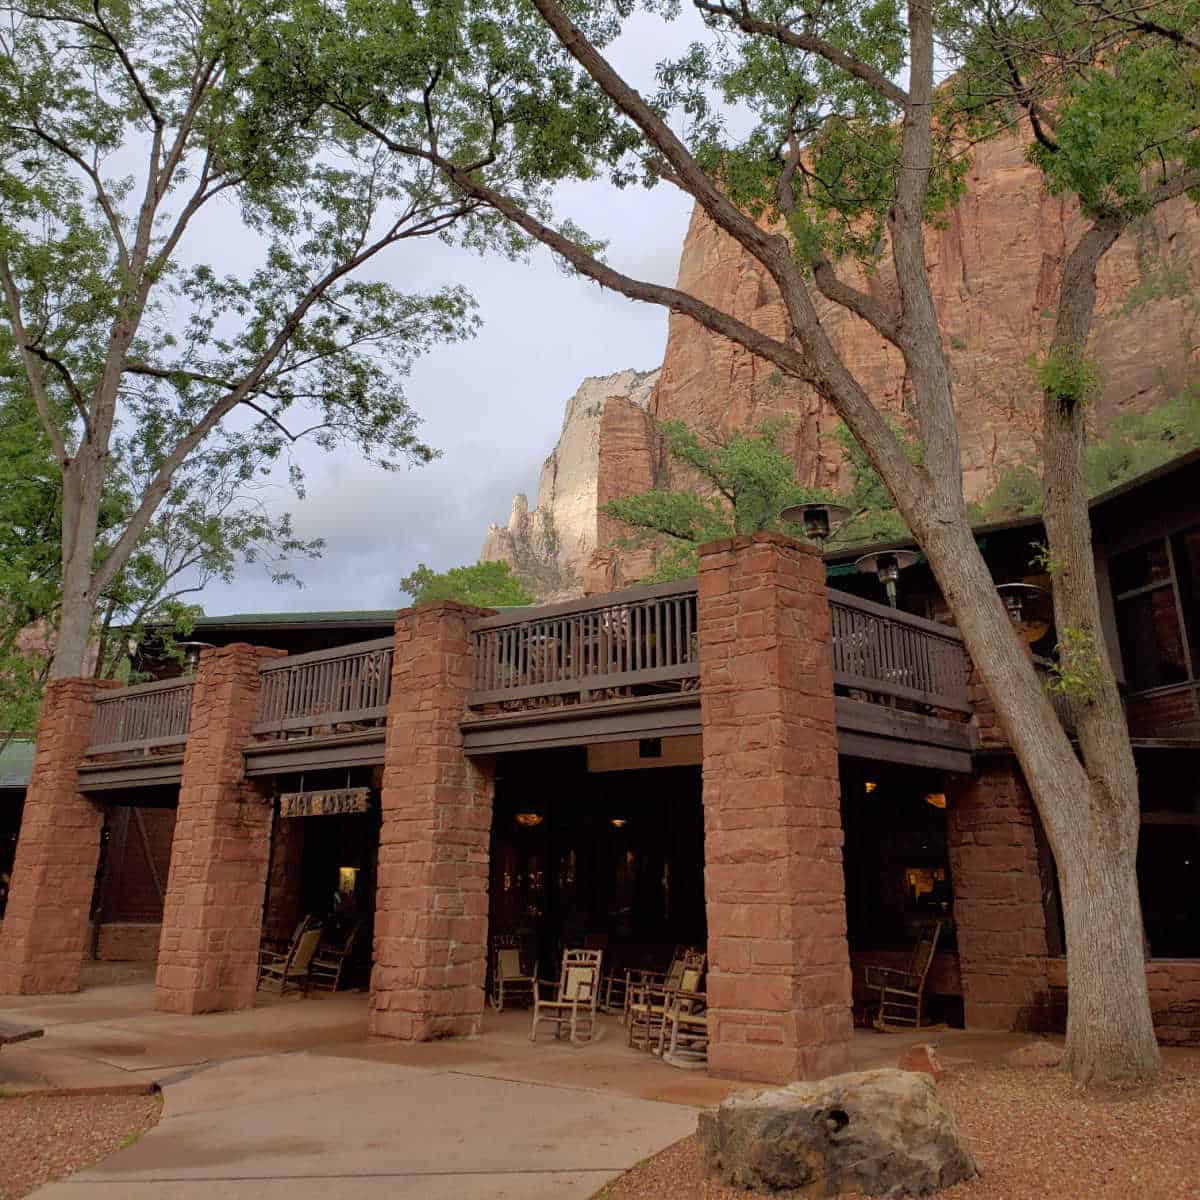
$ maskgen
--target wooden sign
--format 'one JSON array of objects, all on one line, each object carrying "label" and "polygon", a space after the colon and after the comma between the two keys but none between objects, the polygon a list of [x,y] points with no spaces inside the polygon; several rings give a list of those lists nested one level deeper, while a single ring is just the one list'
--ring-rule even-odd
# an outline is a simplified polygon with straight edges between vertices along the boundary
[{"label": "wooden sign", "polygon": [[362,813],[370,810],[370,788],[364,787],[316,791],[284,793],[280,795],[280,816],[285,817],[300,817]]}]

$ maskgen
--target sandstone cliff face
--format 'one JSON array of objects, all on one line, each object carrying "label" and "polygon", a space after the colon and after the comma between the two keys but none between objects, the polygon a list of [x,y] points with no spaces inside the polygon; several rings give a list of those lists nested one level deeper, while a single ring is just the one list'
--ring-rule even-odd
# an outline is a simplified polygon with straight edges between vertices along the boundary
[{"label": "sandstone cliff face", "polygon": [[[970,499],[988,492],[1004,465],[1037,450],[1040,402],[1027,360],[1049,343],[1062,264],[1084,225],[1073,205],[1043,193],[1038,171],[1024,160],[1025,138],[1015,134],[978,148],[965,195],[942,229],[927,232],[927,261],[955,383],[965,484]],[[1149,408],[1175,394],[1198,373],[1200,322],[1193,295],[1193,268],[1200,268],[1200,220],[1185,199],[1163,207],[1120,240],[1103,261],[1091,352],[1100,365],[1105,387],[1094,408],[1100,425],[1124,408]],[[820,487],[844,482],[840,448],[827,437],[838,422],[831,410],[806,386],[781,377],[771,365],[681,316],[672,315],[666,355],[651,411],[657,419],[677,418],[727,431],[787,413],[796,417],[794,449],[800,480]],[[785,314],[777,290],[751,257],[699,212],[694,215],[681,258],[678,286],[779,338],[785,334]],[[877,402],[902,419],[909,391],[901,356],[858,318],[822,300],[820,314],[850,368]],[[895,300],[895,275],[887,265],[871,276],[842,268],[850,281],[880,297]]]},{"label": "sandstone cliff face", "polygon": [[[547,601],[572,597],[584,592],[592,556],[610,539],[609,529],[598,543],[598,509],[607,499],[649,487],[647,471],[654,437],[648,411],[659,373],[627,370],[605,377],[586,379],[567,404],[560,438],[541,469],[535,508],[530,509],[525,495],[516,495],[508,525],[491,524],[487,530],[480,561],[507,561],[539,599]],[[635,468],[638,476],[626,487],[621,480]]]},{"label": "sandstone cliff face", "polygon": [[[791,435],[799,480],[810,485],[839,487],[848,483],[840,447],[830,437],[839,420],[811,388],[783,377],[772,365],[681,316],[672,315],[661,372],[630,372],[586,382],[569,403],[561,439],[542,471],[537,507],[531,514],[519,496],[508,527],[491,526],[483,556],[510,560],[544,599],[608,590],[633,582],[652,568],[647,554],[616,549],[617,523],[597,514],[600,503],[670,480],[670,465],[663,461],[655,426],[668,418],[725,434],[786,413],[794,418]],[[1049,344],[1062,264],[1084,225],[1073,205],[1043,193],[1039,174],[1023,157],[1027,138],[1016,133],[978,148],[965,195],[944,226],[927,232],[927,262],[955,384],[965,488],[971,500],[989,492],[1005,465],[1037,453],[1041,404],[1027,360]],[[1103,260],[1091,350],[1101,369],[1104,390],[1093,405],[1094,422],[1101,426],[1123,409],[1149,409],[1200,377],[1200,219],[1185,199],[1162,208],[1124,236]],[[776,337],[786,336],[785,313],[776,288],[753,259],[697,210],[681,252],[678,286]],[[847,363],[872,398],[903,422],[911,396],[900,354],[856,317],[822,300],[820,314]],[[850,282],[894,303],[895,275],[886,264],[875,274],[842,268]],[[541,532],[549,519],[555,536]]]}]

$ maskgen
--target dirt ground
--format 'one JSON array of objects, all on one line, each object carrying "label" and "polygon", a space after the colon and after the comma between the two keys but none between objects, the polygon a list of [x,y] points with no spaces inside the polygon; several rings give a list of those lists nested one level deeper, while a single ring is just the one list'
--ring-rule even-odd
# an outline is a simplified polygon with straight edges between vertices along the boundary
[{"label": "dirt ground", "polygon": [[[1109,1095],[1077,1091],[1061,1070],[967,1065],[956,1068],[938,1084],[939,1091],[954,1112],[980,1167],[981,1177],[939,1193],[951,1200],[1196,1200],[1200,1197],[1200,1053],[1169,1058],[1160,1083],[1154,1088]],[[697,1141],[688,1137],[638,1166],[602,1191],[597,1200],[746,1200],[747,1193],[724,1188],[706,1176]]]},{"label": "dirt ground", "polygon": [[58,1096],[33,1093],[4,1095],[0,1090],[0,1200],[17,1200],[47,1183],[58,1180],[101,1159],[135,1140],[158,1122],[161,1109],[160,1096],[123,1094]]}]

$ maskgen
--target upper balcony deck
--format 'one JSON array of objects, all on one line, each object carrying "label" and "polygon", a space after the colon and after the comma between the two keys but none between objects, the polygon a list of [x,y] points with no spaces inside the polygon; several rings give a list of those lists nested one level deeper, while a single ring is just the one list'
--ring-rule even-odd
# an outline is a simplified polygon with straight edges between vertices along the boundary
[{"label": "upper balcony deck", "polygon": [[[466,752],[471,754],[700,732],[700,649],[697,583],[686,580],[473,619],[470,628],[471,681],[462,722]],[[841,592],[829,591],[831,651],[841,753],[967,771],[974,739],[967,688],[967,660],[955,629]],[[263,661],[257,715],[245,753],[249,775],[381,763],[392,680],[393,639],[387,638]],[[94,738],[80,781],[89,791],[177,781],[190,728],[193,678],[189,677],[99,693]]]}]

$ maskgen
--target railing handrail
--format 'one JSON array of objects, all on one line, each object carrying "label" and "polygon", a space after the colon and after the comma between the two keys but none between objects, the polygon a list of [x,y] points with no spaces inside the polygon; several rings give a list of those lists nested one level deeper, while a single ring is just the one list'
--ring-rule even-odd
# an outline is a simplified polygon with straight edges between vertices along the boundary
[{"label": "railing handrail", "polygon": [[902,625],[906,625],[943,638],[961,643],[963,639],[961,632],[954,626],[948,625],[877,602],[866,599],[854,594],[830,588],[828,592],[829,603],[855,609]]},{"label": "railing handrail", "polygon": [[476,631],[561,617],[569,615],[573,616],[606,608],[653,599],[693,594],[697,592],[698,580],[694,577],[657,584],[634,586],[613,592],[516,610],[472,619],[467,627],[472,631]]},{"label": "railing handrail", "polygon": [[131,695],[138,695],[177,688],[194,687],[195,675],[184,675],[171,678],[135,684],[126,685],[120,688],[102,688],[95,691],[95,702],[99,704],[123,699]]},{"label": "railing handrail", "polygon": [[[195,680],[194,674],[133,685],[118,689],[103,689],[96,692],[96,710],[93,727],[93,740],[86,752],[91,755],[150,749],[187,742],[190,732],[191,709]],[[156,695],[163,698],[157,706],[150,702]],[[130,730],[136,730],[141,736],[128,736]],[[115,736],[123,730],[127,736]]]},{"label": "railing handrail", "polygon": [[263,659],[260,663],[259,670],[263,673],[282,670],[315,662],[351,657],[358,654],[393,647],[395,639],[392,635],[386,637],[278,658]]}]

